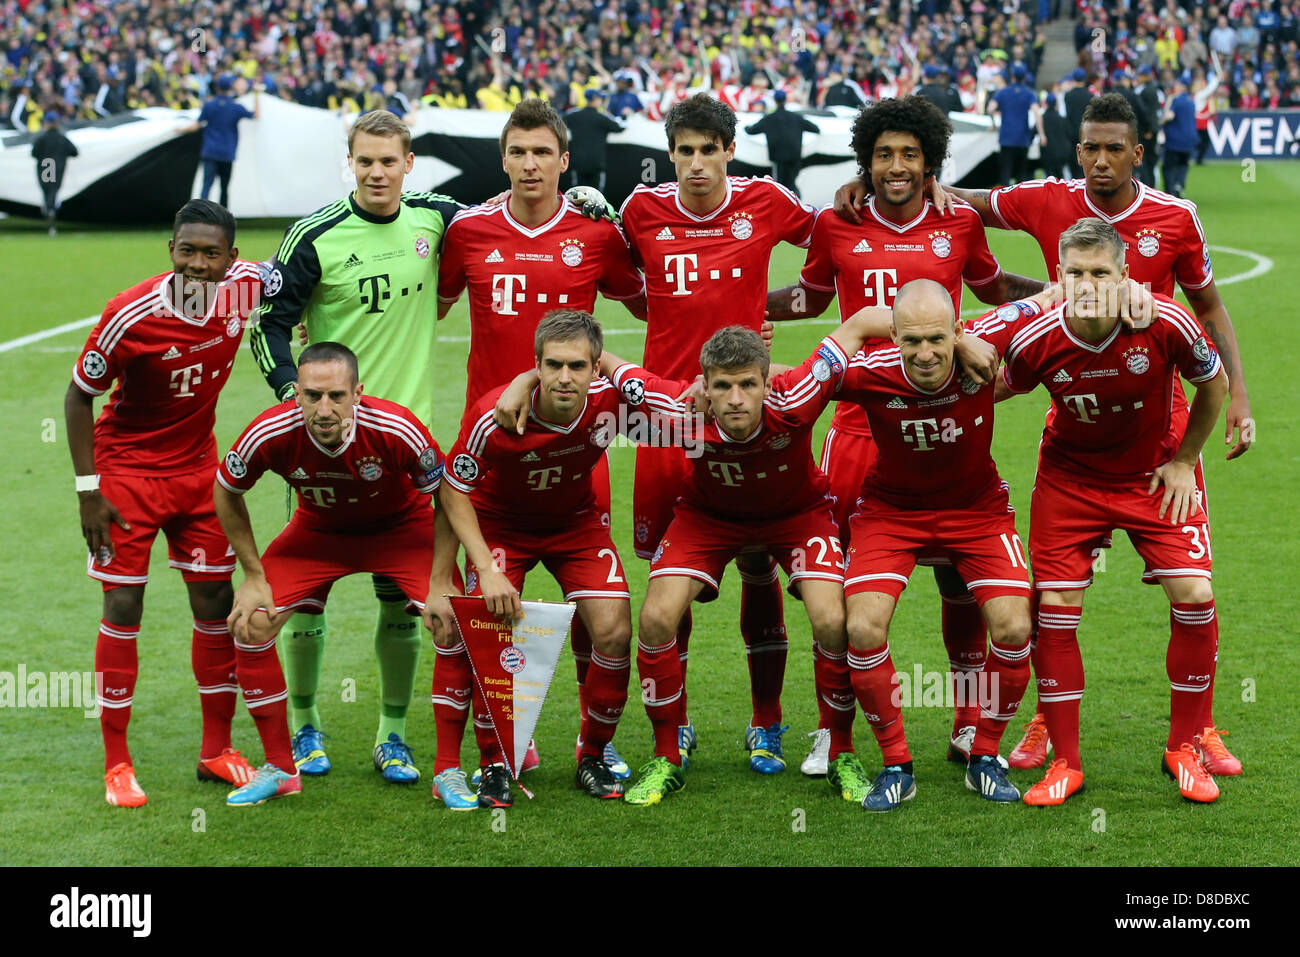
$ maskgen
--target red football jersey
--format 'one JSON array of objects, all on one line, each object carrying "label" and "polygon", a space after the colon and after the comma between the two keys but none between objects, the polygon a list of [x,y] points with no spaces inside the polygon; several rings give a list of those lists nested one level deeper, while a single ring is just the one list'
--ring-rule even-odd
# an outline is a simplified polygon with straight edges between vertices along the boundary
[{"label": "red football jersey", "polygon": [[997,189],[990,194],[989,203],[1004,228],[1022,230],[1032,235],[1039,244],[1051,278],[1055,280],[1059,257],[1058,244],[1061,233],[1081,218],[1098,217],[1113,226],[1123,239],[1131,278],[1149,285],[1153,292],[1172,297],[1175,281],[1186,290],[1203,289],[1213,278],[1209,249],[1193,203],[1154,189],[1135,181],[1138,195],[1130,206],[1114,216],[1103,212],[1094,205],[1086,193],[1085,179],[1066,181],[1050,178]]},{"label": "red football jersey", "polygon": [[533,408],[523,437],[498,427],[492,417],[495,404],[505,387],[495,388],[474,404],[451,453],[446,479],[457,490],[472,495],[476,512],[511,526],[535,530],[571,526],[575,515],[597,508],[590,474],[627,418],[618,414],[623,401],[619,391],[607,379],[593,379],[583,410],[571,423],[562,426],[541,418]]},{"label": "red football jersey", "polygon": [[[829,486],[825,475],[817,466],[811,454],[811,435],[815,422],[839,386],[849,360],[833,338],[828,337],[798,368],[771,377],[771,391],[764,403],[762,419],[752,435],[743,440],[735,440],[723,433],[714,420],[697,427],[690,437],[699,454],[686,454],[691,467],[682,488],[681,499],[716,517],[731,521],[774,520],[805,510],[825,500]],[[660,403],[686,389],[691,382],[666,380],[635,366],[625,365],[614,371],[614,380],[620,387],[632,380],[643,380],[648,395],[652,391]],[[685,416],[685,407],[672,400],[679,415]]]},{"label": "red football jersey", "polygon": [[644,364],[658,374],[671,379],[693,378],[697,374],[699,350],[713,333],[727,325],[740,324],[758,331],[766,308],[769,260],[774,246],[783,241],[807,248],[816,211],[774,180],[727,176],[727,194],[718,208],[702,217],[692,213],[681,202],[677,182],[652,187],[638,186],[622,206],[623,225],[635,257],[644,270],[648,310]]},{"label": "red football jersey", "polygon": [[[836,292],[842,321],[865,306],[891,308],[898,289],[914,279],[929,278],[941,283],[951,295],[956,315],[960,316],[963,281],[974,289],[996,281],[1003,271],[988,247],[982,220],[972,206],[954,200],[954,215],[942,217],[927,198],[920,214],[909,223],[899,224],[882,215],[872,195],[861,212],[862,224],[847,223],[827,206],[818,213],[807,258],[799,279],[800,285],[820,292]],[[867,418],[857,403],[839,402],[832,423],[838,431],[870,436]],[[890,345],[888,338],[868,341],[865,351]]]},{"label": "red football jersey", "polygon": [[217,449],[213,432],[218,395],[229,376],[249,314],[258,308],[262,283],[255,264],[238,259],[232,263],[203,319],[188,318],[172,304],[172,271],[145,280],[110,299],[73,368],[73,381],[85,394],[100,396],[118,381],[95,426],[95,466],[98,473],[157,477],[184,474],[214,467]]},{"label": "red football jersey", "polygon": [[1121,323],[1100,343],[1086,342],[1071,331],[1064,317],[1065,303],[1020,327],[1006,351],[1002,375],[1009,388],[1026,393],[1042,382],[1052,395],[1053,404],[1040,448],[1040,470],[1083,482],[1129,485],[1146,482],[1155,468],[1171,459],[1182,436],[1170,432],[1170,407],[1175,371],[1194,383],[1208,381],[1219,373],[1222,363],[1196,319],[1169,297],[1157,296],[1159,318],[1143,331],[1127,332]]},{"label": "red football jersey", "polygon": [[394,527],[430,504],[425,496],[438,489],[443,471],[442,451],[417,416],[399,404],[366,395],[356,404],[352,430],[338,448],[320,446],[307,427],[301,408],[292,399],[264,411],[246,428],[218,468],[217,480],[232,493],[246,493],[268,469],[283,477],[298,495],[298,506],[291,521],[311,530],[332,533],[370,533]]},{"label": "red football jersey", "polygon": [[[964,373],[956,359],[945,382],[930,392],[915,385],[907,375],[899,348],[891,347],[853,357],[840,390],[840,409],[852,403],[864,410],[878,452],[863,481],[862,492],[901,509],[960,509],[970,507],[1002,482],[990,453],[994,419],[994,387],[981,386]],[[1025,324],[1016,305],[1002,306],[969,325],[965,332],[990,342],[1001,354],[1007,349],[1015,331]]]},{"label": "red football jersey", "polygon": [[566,199],[552,219],[531,230],[514,220],[507,202],[494,207],[476,207],[459,212],[448,227],[439,266],[438,294],[440,302],[455,302],[468,285],[471,337],[467,366],[468,380],[462,430],[472,422],[471,411],[480,397],[535,365],[534,330],[547,312],[562,307],[592,312],[598,291],[610,299],[625,301],[639,296],[645,287],[620,229],[608,220],[591,221]]}]

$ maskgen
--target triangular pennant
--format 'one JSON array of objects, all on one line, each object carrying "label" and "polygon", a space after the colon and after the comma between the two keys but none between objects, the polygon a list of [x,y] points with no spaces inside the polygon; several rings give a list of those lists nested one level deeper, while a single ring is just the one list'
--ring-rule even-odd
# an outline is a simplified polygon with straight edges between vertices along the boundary
[{"label": "triangular pennant", "polygon": [[474,678],[511,775],[518,781],[518,771],[535,729],[567,635],[575,609],[574,604],[534,601],[522,601],[524,616],[511,627],[488,614],[482,596],[449,596],[457,626],[464,641]]}]

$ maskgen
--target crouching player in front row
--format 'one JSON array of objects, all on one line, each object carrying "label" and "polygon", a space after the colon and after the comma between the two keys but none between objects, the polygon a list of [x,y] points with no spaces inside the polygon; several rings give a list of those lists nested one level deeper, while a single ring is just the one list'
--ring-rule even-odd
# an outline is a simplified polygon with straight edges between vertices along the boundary
[{"label": "crouching player in front row", "polygon": [[[630,804],[651,805],[684,786],[678,740],[682,675],[675,639],[676,626],[693,601],[714,601],[726,564],[743,552],[767,550],[787,572],[790,592],[804,602],[816,644],[833,652],[844,644],[843,555],[827,496],[828,484],[810,455],[811,432],[818,417],[835,395],[849,360],[867,338],[887,328],[888,310],[869,309],[858,312],[830,336],[797,368],[771,376],[768,351],[758,334],[741,326],[724,327],[706,342],[699,357],[714,418],[691,437],[690,470],[670,525],[652,561],[646,596],[640,613],[637,664],[655,740],[655,755],[625,796]],[[601,366],[625,395],[679,395],[690,383],[666,381],[606,353]],[[834,704],[852,710],[851,694]],[[686,405],[678,405],[677,414],[685,418]],[[851,741],[836,742],[851,752]]]},{"label": "crouching player in front row", "polygon": [[[436,518],[426,497],[438,489],[443,469],[441,451],[419,419],[402,405],[363,395],[355,354],[336,342],[312,344],[301,352],[294,398],[264,411],[248,426],[220,465],[214,490],[215,509],[246,578],[235,593],[229,624],[242,660],[256,663],[258,679],[250,683],[241,669],[246,702],[266,745],[266,761],[250,783],[230,793],[227,804],[252,805],[301,791],[301,778],[294,765],[287,724],[286,685],[275,647],[276,634],[295,610],[321,611],[334,581],[361,571],[389,576],[401,588],[412,608],[422,608],[432,562]],[[260,557],[243,496],[268,469],[282,476],[297,493],[298,507],[289,523]]]},{"label": "crouching player in front row", "polygon": [[[555,576],[591,635],[593,650],[586,680],[587,705],[577,745],[576,786],[598,800],[623,797],[624,787],[603,761],[626,702],[630,667],[630,598],[625,574],[595,496],[591,475],[618,430],[629,426],[628,403],[596,370],[604,345],[600,327],[588,312],[557,309],[540,321],[535,333],[536,369],[518,376],[509,388],[516,399],[511,405],[525,424],[521,435],[494,422],[494,409],[506,386],[489,391],[466,416],[441,493],[451,530],[465,547],[467,594],[482,594],[491,613],[505,619],[518,619],[525,573],[540,562]],[[510,779],[480,696],[475,692],[475,736],[480,750],[482,775],[477,798],[470,790],[458,761],[471,698],[471,669],[463,642],[454,632],[447,595],[459,593],[452,580],[457,541],[439,536],[424,617],[436,644],[433,699],[438,741],[433,792],[452,810],[512,806]]]}]

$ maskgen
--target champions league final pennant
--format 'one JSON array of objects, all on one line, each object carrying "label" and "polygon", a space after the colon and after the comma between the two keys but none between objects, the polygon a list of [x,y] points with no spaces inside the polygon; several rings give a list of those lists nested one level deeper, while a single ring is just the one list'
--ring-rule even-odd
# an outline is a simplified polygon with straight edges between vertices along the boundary
[{"label": "champions league final pennant", "polygon": [[[474,677],[511,775],[516,781],[529,742],[532,737],[575,611],[574,604],[534,601],[522,601],[523,617],[512,625],[501,622],[488,613],[482,597],[449,596],[454,616],[467,650]],[[521,783],[520,787],[531,798],[531,794]]]}]

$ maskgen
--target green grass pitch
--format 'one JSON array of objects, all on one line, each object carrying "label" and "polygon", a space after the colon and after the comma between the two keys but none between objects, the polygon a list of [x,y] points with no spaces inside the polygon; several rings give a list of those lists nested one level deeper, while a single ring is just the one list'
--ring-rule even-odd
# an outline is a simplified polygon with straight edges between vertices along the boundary
[{"label": "green grass pitch", "polygon": [[[102,745],[96,721],[75,709],[0,708],[0,864],[86,865],[833,864],[1279,865],[1300,862],[1287,738],[1297,723],[1294,585],[1300,524],[1294,491],[1300,443],[1291,415],[1299,406],[1292,280],[1300,255],[1300,164],[1260,163],[1251,182],[1235,164],[1193,168],[1190,187],[1215,252],[1215,270],[1244,352],[1259,442],[1242,460],[1225,464],[1221,431],[1209,441],[1207,457],[1222,641],[1215,710],[1247,772],[1221,781],[1223,796],[1214,806],[1187,805],[1158,770],[1167,721],[1167,604],[1160,590],[1138,584],[1139,560],[1121,535],[1087,597],[1080,637],[1088,675],[1082,722],[1088,790],[1062,808],[994,807],[964,788],[960,767],[944,761],[951,711],[921,706],[905,712],[916,763],[918,797],[896,814],[870,816],[796,770],[815,722],[808,626],[800,605],[786,598],[790,648],[785,696],[789,771],[769,779],[750,773],[741,744],[750,711],[734,570],[728,574],[720,601],[697,608],[689,677],[691,712],[701,743],[684,791],[650,810],[583,798],[572,784],[576,705],[572,660],[566,651],[536,735],[543,762],[503,820],[486,811],[454,815],[429,796],[435,726],[427,696],[434,654],[426,645],[407,737],[426,776],[414,787],[386,785],[370,765],[378,683],[371,642],[374,604],[364,576],[339,583],[330,606],[330,634],[320,698],[334,771],[307,782],[301,798],[242,812],[224,807],[225,788],[194,780],[200,716],[189,661],[190,616],[181,582],[156,546],[143,624],[131,743],[149,805],[137,810],[109,808],[102,799]],[[63,428],[62,401],[84,328],[0,353],[0,414],[6,424],[0,575],[0,672],[91,671],[101,588],[83,574],[84,555]],[[167,267],[165,231],[89,231],[72,228],[49,240],[37,223],[0,221],[0,262],[9,292],[0,326],[1,342],[97,313],[112,294]],[[1028,504],[1045,400],[1042,391],[999,407],[994,453],[1028,536]],[[900,671],[945,669],[935,585],[922,570],[902,599],[890,637]],[[463,300],[443,324],[436,377],[443,388],[434,434],[449,449],[463,399],[466,311]],[[217,438],[222,451],[272,398],[245,349],[218,407]],[[633,451],[613,449],[614,533],[632,578],[634,615],[644,590],[646,565],[631,556],[630,504]],[[990,230],[990,243],[1008,270],[1039,275],[1042,260],[1029,237]],[[649,723],[634,693],[616,740],[634,768],[651,754]],[[779,327],[773,356],[798,363],[832,324],[828,320]],[[261,546],[281,527],[283,486],[265,481],[249,498]],[[631,358],[640,355],[639,325],[615,304],[600,302],[610,348]],[[276,249],[283,223],[250,223],[238,235],[243,257],[266,258]],[[783,245],[771,262],[774,285],[794,281],[803,252]],[[879,768],[879,752],[859,715],[855,742],[870,774]],[[260,760],[261,746],[241,705],[234,744]],[[558,599],[555,583],[539,570],[529,580],[525,598]],[[1271,271],[1233,283],[1262,260],[1272,260]],[[1039,778],[1036,771],[1011,773],[1022,789]],[[469,734],[464,764],[475,761]]]}]

